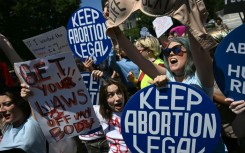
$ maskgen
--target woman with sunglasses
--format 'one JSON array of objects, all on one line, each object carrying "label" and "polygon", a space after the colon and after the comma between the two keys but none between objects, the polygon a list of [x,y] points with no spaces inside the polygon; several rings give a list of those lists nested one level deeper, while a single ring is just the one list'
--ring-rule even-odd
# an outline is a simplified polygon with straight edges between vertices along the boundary
[{"label": "woman with sunglasses", "polygon": [[[212,99],[213,95],[213,91],[214,79],[213,73],[212,60],[210,55],[209,50],[205,50],[200,44],[205,42],[201,41],[200,42],[197,40],[203,40],[203,38],[197,39],[197,35],[193,34],[195,30],[195,27],[187,27],[186,30],[188,37],[181,37],[173,38],[169,43],[166,50],[164,50],[165,68],[158,65],[153,64],[148,60],[143,57],[138,51],[136,47],[126,38],[118,27],[112,28],[114,33],[109,33],[111,38],[116,40],[120,46],[125,50],[128,56],[133,62],[137,64],[142,71],[154,79],[154,83],[159,86],[163,85],[168,81],[179,82],[191,85],[197,87],[205,93]],[[224,152],[224,146],[221,140],[215,151]],[[210,44],[206,43],[206,48],[210,48]],[[189,25],[192,26],[192,24]],[[209,41],[212,42],[212,40]]]},{"label": "woman with sunglasses", "polygon": [[115,38],[121,47],[123,47],[129,58],[140,67],[141,70],[152,78],[153,78],[155,83],[158,85],[164,84],[167,80],[171,81],[180,82],[192,85],[202,90],[212,99],[214,81],[212,64],[212,60],[210,56],[209,51],[204,50],[199,43],[187,29],[188,34],[188,38],[186,37],[181,37],[173,38],[166,47],[168,48],[163,51],[164,57],[165,67],[154,64],[150,61],[144,58],[137,49],[122,33],[119,28],[116,27],[113,29],[116,34],[116,38]]}]

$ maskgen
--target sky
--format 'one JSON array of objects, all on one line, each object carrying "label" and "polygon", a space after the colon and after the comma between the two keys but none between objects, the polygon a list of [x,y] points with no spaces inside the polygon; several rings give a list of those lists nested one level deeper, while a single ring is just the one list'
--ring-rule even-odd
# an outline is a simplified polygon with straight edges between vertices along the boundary
[{"label": "sky", "polygon": [[81,0],[82,4],[82,7],[89,6],[97,9],[102,12],[102,7],[101,0]]}]

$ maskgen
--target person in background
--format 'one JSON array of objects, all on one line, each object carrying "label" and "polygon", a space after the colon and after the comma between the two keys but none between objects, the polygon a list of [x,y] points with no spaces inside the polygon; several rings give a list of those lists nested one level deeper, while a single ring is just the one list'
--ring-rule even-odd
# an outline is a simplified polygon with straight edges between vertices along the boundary
[{"label": "person in background", "polygon": [[94,106],[95,113],[99,120],[105,134],[109,147],[109,153],[121,152],[125,153],[129,153],[130,151],[125,142],[123,139],[121,131],[121,127],[120,125],[122,112],[125,105],[128,100],[128,95],[126,87],[121,83],[113,79],[108,79],[103,82],[103,84],[100,89],[99,96],[100,101],[99,105]]},{"label": "person in background", "polygon": [[127,89],[128,92],[130,96],[134,94],[138,89],[137,88],[133,83],[128,80],[128,73],[131,72],[133,72],[137,77],[139,74],[139,70],[138,66],[131,61],[127,56],[125,52],[120,48],[119,47],[118,51],[113,51],[110,60],[110,65],[113,69],[114,70],[119,74],[120,79],[122,82],[122,83],[126,85]]},{"label": "person in background", "polygon": [[[148,60],[140,53],[138,48],[133,45],[121,31],[119,27],[112,27],[108,33],[108,35],[118,43],[120,47],[124,49],[130,59],[139,66],[139,68],[151,78],[154,79],[154,83],[158,86],[162,86],[168,81],[185,83],[186,84],[196,87],[204,92],[208,96],[212,99],[213,95],[213,90],[214,80],[213,71],[212,60],[210,56],[209,51],[216,44],[211,36],[207,34],[201,33],[206,36],[207,36],[205,41],[196,34],[195,30],[199,31],[202,27],[204,30],[204,25],[201,26],[200,24],[204,20],[202,14],[198,14],[201,12],[195,12],[198,17],[192,20],[190,25],[187,20],[179,21],[183,24],[188,26],[186,30],[188,37],[177,37],[172,39],[167,46],[167,48],[163,51],[164,55],[164,61],[165,67],[154,64],[149,60]],[[220,139],[214,152],[225,152],[225,147],[221,139]],[[192,12],[189,14],[191,15],[182,12],[176,16],[181,19],[185,19],[192,18]],[[106,7],[104,14],[106,17],[108,9]],[[189,15],[188,17],[185,16]]]},{"label": "person in background", "polygon": [[15,149],[19,149],[25,152],[30,153],[46,153],[46,139],[38,123],[32,114],[31,108],[28,102],[26,101],[20,96],[21,88],[19,85],[12,85],[7,83],[11,80],[10,75],[6,75],[6,69],[1,69],[0,72],[1,87],[0,88],[0,113],[3,118],[1,128],[2,135],[2,139],[0,143],[0,151],[7,151],[11,152],[11,150]]},{"label": "person in background", "polygon": [[223,23],[223,20],[219,17],[217,17],[215,21],[216,25],[215,23],[216,27],[216,29],[219,30],[223,30],[229,32],[230,30],[227,25]]},{"label": "person in background", "polygon": [[[136,41],[135,46],[137,50],[138,54],[139,52],[142,58],[143,57],[154,65],[158,65],[157,66],[164,71],[164,63],[162,59],[158,57],[161,52],[161,50],[160,45],[158,39],[152,36],[148,36],[144,38],[140,38]],[[128,77],[129,81],[139,86],[139,89],[146,87],[151,84],[152,80],[152,78],[146,74],[145,73],[143,69],[141,69],[137,79],[136,75],[132,71],[128,73]],[[124,51],[128,54],[131,54],[130,51]],[[135,51],[133,50],[132,50],[133,52]],[[126,49],[125,47],[124,50]]]},{"label": "person in background", "polygon": [[170,29],[169,33],[172,35],[174,36],[172,37],[181,37],[186,35],[186,27],[183,25],[179,26],[176,26],[171,29]]},{"label": "person in background", "polygon": [[[104,81],[100,88],[99,94],[99,98],[100,100],[99,105],[94,105],[94,109],[97,117],[99,120],[106,138],[107,142],[109,146],[109,153],[119,152],[128,153],[130,152],[123,139],[121,132],[120,122],[121,118],[122,111],[128,99],[128,94],[125,86],[121,83],[113,79],[109,78],[109,79]],[[31,92],[25,84],[22,84],[21,94],[23,97],[27,97]]]}]

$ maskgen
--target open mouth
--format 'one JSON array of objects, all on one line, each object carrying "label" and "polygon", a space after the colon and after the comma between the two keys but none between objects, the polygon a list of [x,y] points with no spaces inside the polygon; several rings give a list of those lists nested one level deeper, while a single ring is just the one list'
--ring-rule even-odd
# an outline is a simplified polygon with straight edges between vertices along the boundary
[{"label": "open mouth", "polygon": [[170,63],[173,64],[177,63],[179,61],[177,59],[173,58],[171,60],[170,58]]},{"label": "open mouth", "polygon": [[117,107],[117,109],[123,107],[123,103],[121,102],[118,103],[114,105],[116,109]]},{"label": "open mouth", "polygon": [[4,114],[3,116],[5,119],[9,119],[10,118],[10,114]]}]

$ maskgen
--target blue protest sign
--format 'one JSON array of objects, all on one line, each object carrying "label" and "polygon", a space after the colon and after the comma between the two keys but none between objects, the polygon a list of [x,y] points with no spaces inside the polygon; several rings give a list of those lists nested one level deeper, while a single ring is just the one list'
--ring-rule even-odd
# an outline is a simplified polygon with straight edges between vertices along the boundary
[{"label": "blue protest sign", "polygon": [[176,153],[183,152],[196,153],[211,152],[219,141],[220,139],[220,134],[221,126],[219,114],[213,103],[208,96],[199,90],[191,86],[185,84],[173,82],[174,83],[168,83],[167,87],[158,89],[153,84],[139,91],[130,98],[123,111],[121,123],[123,137],[127,145],[132,152],[144,153],[147,152],[156,153],[163,152],[161,153],[170,152]]},{"label": "blue protest sign", "polygon": [[243,24],[229,33],[220,43],[215,52],[214,61],[214,74],[216,82],[220,89],[226,97],[232,98],[235,100],[240,100],[245,99],[245,61],[244,63],[245,55],[245,37],[242,35],[245,34],[245,25]]},{"label": "blue protest sign", "polygon": [[93,105],[99,105],[99,91],[101,84],[101,80],[98,81],[93,79],[93,78],[90,72],[82,72],[81,75],[88,91],[90,95],[91,103],[92,101]]},{"label": "blue protest sign", "polygon": [[94,63],[98,64],[104,61],[109,54],[111,50],[112,46],[110,38],[106,35],[106,27],[105,20],[102,13],[96,9],[91,7],[81,7],[81,8],[74,12],[70,18],[68,23],[67,32],[68,42],[71,49],[74,54],[83,61],[85,61],[87,57],[93,59]]}]

